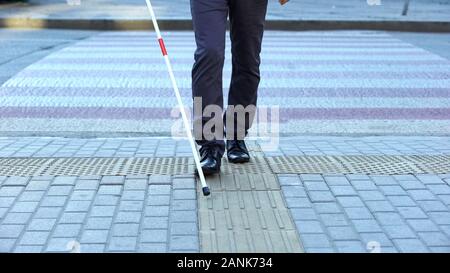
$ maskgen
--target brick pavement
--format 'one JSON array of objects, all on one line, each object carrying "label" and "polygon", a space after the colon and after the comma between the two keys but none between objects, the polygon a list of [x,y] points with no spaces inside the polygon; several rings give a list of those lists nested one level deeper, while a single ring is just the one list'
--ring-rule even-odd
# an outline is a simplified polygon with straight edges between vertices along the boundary
[{"label": "brick pavement", "polygon": [[[0,251],[5,252],[154,252],[187,251],[192,252],[239,251],[299,252],[450,252],[450,171],[443,173],[389,175],[324,173],[312,174],[231,173],[229,170],[209,180],[213,193],[207,200],[196,191],[194,178],[191,174],[175,175],[128,175],[118,176],[102,175],[80,176],[0,176]],[[106,157],[111,158],[127,156],[161,157],[186,156],[188,146],[185,141],[177,142],[167,138],[78,139],[74,138],[4,137],[0,139],[1,158],[39,157]],[[265,152],[257,148],[262,142],[249,142],[253,155],[324,155],[328,154],[355,155],[379,154],[430,155],[444,155],[449,153],[449,137],[296,137],[280,139],[279,151]],[[2,172],[9,167],[1,166]]]},{"label": "brick pavement", "polygon": [[86,176],[30,177],[26,178],[16,177],[9,177],[4,180],[0,189],[1,203],[0,248],[1,252],[36,252],[65,252],[70,250],[70,242],[80,242],[80,252],[163,252],[180,251],[193,252],[199,251],[195,182],[193,176],[156,176],[108,176],[99,177]]}]

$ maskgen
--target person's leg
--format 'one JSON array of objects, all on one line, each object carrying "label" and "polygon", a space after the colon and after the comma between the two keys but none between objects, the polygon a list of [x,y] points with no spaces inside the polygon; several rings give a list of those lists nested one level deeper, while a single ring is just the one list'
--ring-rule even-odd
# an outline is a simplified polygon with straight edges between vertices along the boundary
[{"label": "person's leg", "polygon": [[[234,128],[226,128],[226,133],[227,139],[231,137],[234,139],[243,139],[247,133],[251,125],[256,110],[257,96],[257,91],[260,80],[260,55],[268,0],[230,0],[230,35],[232,47],[232,75],[228,98],[228,106],[235,106],[240,105],[249,110],[245,115],[246,119],[242,120],[235,116],[234,121]],[[230,136],[229,129],[234,129]],[[224,117],[226,127],[226,114]],[[231,110],[227,114],[232,115]]]},{"label": "person's leg", "polygon": [[197,48],[194,56],[195,62],[192,69],[192,93],[195,104],[195,98],[202,98],[201,114],[194,110],[194,135],[198,144],[202,146],[213,144],[219,147],[220,157],[224,152],[224,146],[223,133],[222,112],[219,116],[220,124],[221,128],[216,128],[215,133],[206,135],[203,134],[204,125],[213,117],[203,117],[202,112],[208,105],[218,106],[221,110],[223,107],[222,75],[224,60],[226,25],[228,13],[228,0],[190,0],[193,24]]}]

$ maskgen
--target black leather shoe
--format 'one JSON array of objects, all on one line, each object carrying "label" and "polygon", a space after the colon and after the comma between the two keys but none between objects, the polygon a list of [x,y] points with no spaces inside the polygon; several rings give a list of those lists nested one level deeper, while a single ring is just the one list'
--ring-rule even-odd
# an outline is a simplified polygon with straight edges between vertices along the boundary
[{"label": "black leather shoe", "polygon": [[217,173],[220,173],[221,159],[222,156],[220,152],[220,148],[216,145],[205,145],[200,148],[200,154],[201,158],[200,161],[203,172],[205,175],[209,175]]},{"label": "black leather shoe", "polygon": [[250,158],[250,156],[246,146],[244,140],[227,140],[227,156],[229,161],[233,163],[242,163],[249,162]]}]

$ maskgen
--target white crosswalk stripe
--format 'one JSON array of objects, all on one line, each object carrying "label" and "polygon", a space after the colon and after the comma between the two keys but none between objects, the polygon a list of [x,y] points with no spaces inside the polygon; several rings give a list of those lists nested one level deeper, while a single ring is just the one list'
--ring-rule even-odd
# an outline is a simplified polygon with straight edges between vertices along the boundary
[{"label": "white crosswalk stripe", "polygon": [[[285,134],[302,133],[334,133],[338,134],[365,133],[410,134],[415,130],[432,134],[446,134],[450,132],[450,61],[381,32],[360,31],[322,32],[279,32],[267,31],[263,43],[259,105],[280,107],[280,131]],[[178,117],[169,115],[176,104],[171,92],[167,72],[152,32],[104,32],[60,50],[31,65],[0,86],[0,131],[35,131],[37,124],[61,131],[129,132],[170,134],[171,128]],[[191,104],[190,91],[191,81],[190,77],[195,43],[192,32],[168,32],[165,39],[174,67],[178,82],[187,105]],[[230,43],[228,39],[223,84],[225,96],[230,79],[231,65]]]}]

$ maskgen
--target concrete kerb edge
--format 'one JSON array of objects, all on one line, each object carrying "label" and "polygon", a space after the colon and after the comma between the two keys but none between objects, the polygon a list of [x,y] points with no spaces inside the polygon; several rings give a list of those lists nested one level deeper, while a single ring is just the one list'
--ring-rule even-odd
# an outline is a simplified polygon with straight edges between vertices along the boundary
[{"label": "concrete kerb edge", "polygon": [[[309,30],[333,30],[348,29],[371,30],[408,31],[423,32],[450,32],[450,22],[442,21],[397,21],[389,20],[385,21],[353,20],[266,20],[266,30],[286,30],[290,31]],[[31,18],[0,18],[0,28],[45,28],[68,29],[91,30],[153,30],[151,20],[105,19],[53,19]],[[158,22],[162,30],[192,30],[192,21],[189,19],[160,19]]]}]

